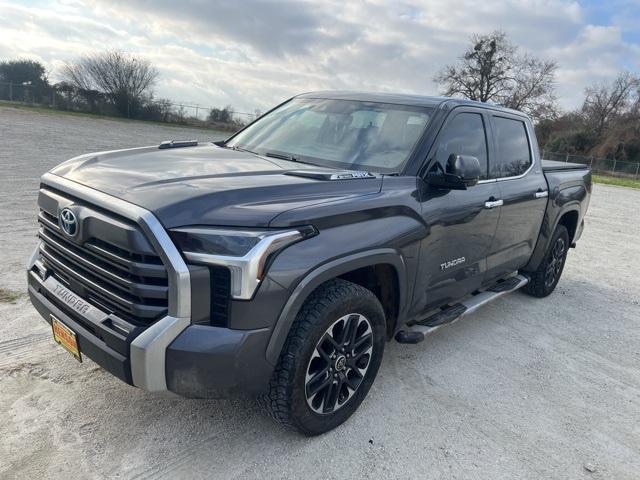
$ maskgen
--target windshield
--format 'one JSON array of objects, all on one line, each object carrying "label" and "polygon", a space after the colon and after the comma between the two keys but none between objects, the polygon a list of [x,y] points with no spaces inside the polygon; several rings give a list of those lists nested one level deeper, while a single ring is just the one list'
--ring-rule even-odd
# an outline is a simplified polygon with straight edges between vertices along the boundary
[{"label": "windshield", "polygon": [[328,167],[384,173],[399,173],[429,121],[432,109],[392,104],[343,100],[295,98],[263,117],[230,140],[226,146],[249,150],[256,153]]}]

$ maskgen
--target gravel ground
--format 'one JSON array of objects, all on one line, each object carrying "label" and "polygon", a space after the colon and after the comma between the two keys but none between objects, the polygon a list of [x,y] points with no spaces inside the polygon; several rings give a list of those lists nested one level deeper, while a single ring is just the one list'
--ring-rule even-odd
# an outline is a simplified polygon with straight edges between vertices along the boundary
[{"label": "gravel ground", "polygon": [[[203,401],[158,397],[125,385],[88,360],[81,365],[52,341],[50,330],[22,294],[14,303],[0,303],[0,478],[482,478],[637,479],[640,475],[640,212],[640,190],[595,185],[584,237],[570,254],[565,273],[554,295],[540,301],[518,293],[506,296],[452,326],[441,329],[418,346],[389,343],[378,379],[357,414],[341,428],[312,440],[284,430],[262,416],[249,400]],[[1,287],[18,292],[25,291],[24,262],[35,244],[35,202],[39,175],[67,157],[91,151],[153,143],[172,138],[219,138],[215,133],[138,123],[57,115],[0,107],[1,168],[0,189]]]}]

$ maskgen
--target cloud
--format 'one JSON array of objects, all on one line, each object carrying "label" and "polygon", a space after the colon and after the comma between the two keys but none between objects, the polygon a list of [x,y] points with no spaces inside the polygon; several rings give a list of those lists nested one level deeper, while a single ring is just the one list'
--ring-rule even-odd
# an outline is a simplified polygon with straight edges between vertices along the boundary
[{"label": "cloud", "polygon": [[[208,105],[230,104],[241,110],[265,109],[301,91],[324,89],[354,89],[438,94],[438,89],[431,78],[443,65],[455,61],[467,44],[470,34],[503,29],[524,51],[559,61],[558,91],[562,107],[571,108],[580,104],[584,87],[596,80],[611,77],[621,68],[640,69],[640,41],[624,19],[615,16],[616,11],[595,14],[575,1],[555,0],[457,1],[375,0],[348,3],[343,0],[307,1],[248,0],[241,2],[211,1],[183,1],[178,5],[168,0],[40,0],[29,7],[0,2],[0,20],[4,28],[0,37],[0,58],[26,56],[44,61],[55,76],[55,69],[63,62],[88,51],[118,48],[148,57],[162,72],[156,95]],[[621,0],[628,17],[639,14],[626,0]]]}]

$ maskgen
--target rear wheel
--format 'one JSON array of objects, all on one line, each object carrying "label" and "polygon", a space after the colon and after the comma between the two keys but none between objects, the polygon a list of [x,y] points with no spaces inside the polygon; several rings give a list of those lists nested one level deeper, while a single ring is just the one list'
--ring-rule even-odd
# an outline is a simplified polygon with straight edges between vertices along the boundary
[{"label": "rear wheel", "polygon": [[384,312],[376,296],[366,288],[341,279],[336,279],[326,283],[313,292],[302,308],[293,324],[266,395],[261,398],[260,402],[269,414],[278,421],[307,435],[318,435],[336,427],[348,419],[355,411],[368,393],[378,371],[384,350],[386,330]]},{"label": "rear wheel", "polygon": [[547,251],[543,260],[536,271],[530,272],[531,278],[530,282],[523,288],[524,292],[536,297],[544,297],[552,293],[559,281],[564,267],[569,246],[569,237],[567,229],[562,225],[558,225],[553,235]]}]

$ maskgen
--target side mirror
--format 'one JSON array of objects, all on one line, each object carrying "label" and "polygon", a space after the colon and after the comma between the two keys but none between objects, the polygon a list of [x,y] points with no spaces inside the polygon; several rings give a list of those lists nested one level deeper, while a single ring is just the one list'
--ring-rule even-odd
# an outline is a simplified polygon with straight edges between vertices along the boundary
[{"label": "side mirror", "polygon": [[446,168],[446,172],[438,173],[434,172],[427,175],[427,182],[436,187],[452,189],[463,190],[475,185],[478,183],[481,173],[480,165],[479,161],[476,157],[463,155],[451,154],[447,160]]}]

